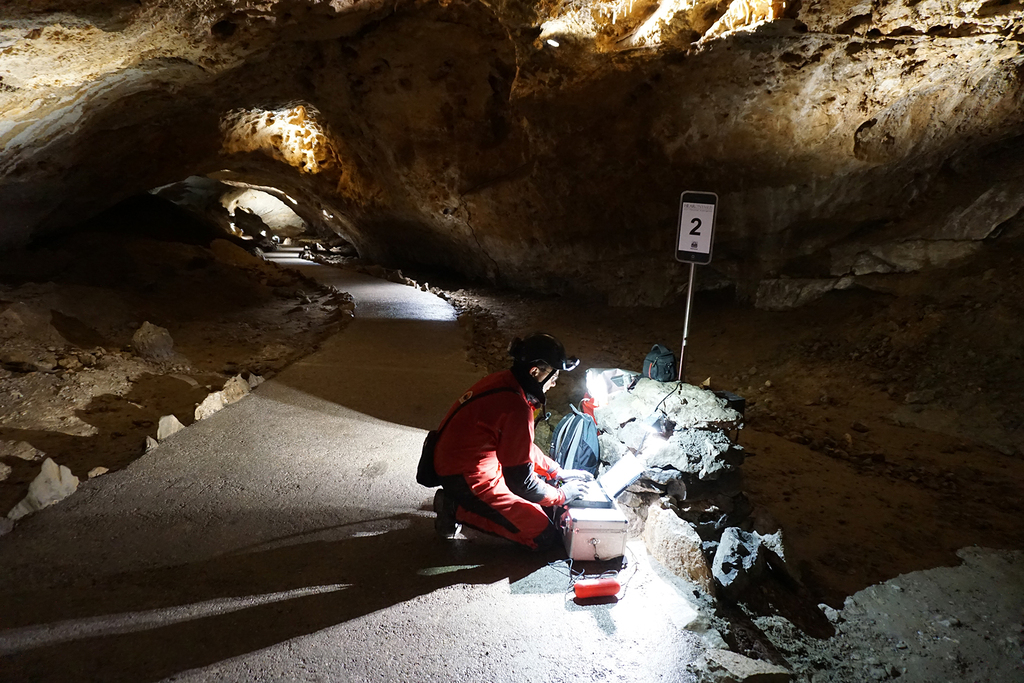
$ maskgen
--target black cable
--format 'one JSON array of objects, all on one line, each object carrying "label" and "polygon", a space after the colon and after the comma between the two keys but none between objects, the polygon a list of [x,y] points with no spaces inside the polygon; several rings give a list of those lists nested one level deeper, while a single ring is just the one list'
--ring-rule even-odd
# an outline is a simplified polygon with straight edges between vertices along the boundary
[{"label": "black cable", "polygon": [[548,563],[548,567],[553,569],[566,576],[569,582],[565,592],[572,591],[575,582],[585,576],[583,571],[573,570],[573,560],[570,558],[565,560],[559,560]]},{"label": "black cable", "polygon": [[666,394],[657,405],[651,414],[653,415],[655,413],[660,409],[665,400],[674,393],[681,392],[681,384]]},{"label": "black cable", "polygon": [[[639,569],[639,565],[631,549],[627,545],[626,549],[626,553],[632,557],[633,572],[627,577],[626,581],[620,581],[621,592],[621,596],[624,597],[629,583],[637,574]],[[631,563],[624,558],[624,565],[620,571],[624,571]]]}]

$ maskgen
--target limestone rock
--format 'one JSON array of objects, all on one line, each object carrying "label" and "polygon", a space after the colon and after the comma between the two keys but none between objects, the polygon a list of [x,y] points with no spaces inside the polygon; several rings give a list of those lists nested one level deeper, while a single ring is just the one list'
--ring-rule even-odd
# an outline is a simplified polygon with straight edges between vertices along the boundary
[{"label": "limestone rock", "polygon": [[195,419],[200,420],[208,418],[225,407],[223,393],[220,391],[210,393],[196,408],[195,413]]},{"label": "limestone rock", "polygon": [[213,392],[196,408],[195,419],[200,420],[206,418],[227,406],[240,400],[251,392],[250,381],[237,374],[225,382],[224,387],[219,391]]},{"label": "limestone rock", "polygon": [[979,241],[990,237],[1001,225],[1015,216],[1024,208],[1024,195],[1018,182],[1001,182],[986,190],[961,211],[952,213],[940,227],[929,230],[918,235],[918,239],[934,242],[938,240],[963,241]]},{"label": "limestone rock", "polygon": [[182,374],[169,374],[168,376],[181,381],[185,383],[192,388],[196,389],[200,387],[199,382],[192,377]]},{"label": "limestone rock", "polygon": [[43,309],[18,302],[10,305],[0,315],[0,336],[7,337],[24,336],[44,346],[66,347],[68,343],[60,334],[52,324],[52,316],[49,310]]},{"label": "limestone rock", "polygon": [[28,495],[9,512],[7,517],[12,520],[17,520],[31,513],[58,502],[72,493],[77,489],[79,481],[66,466],[58,466],[52,459],[48,458],[43,462],[40,474],[30,483]]},{"label": "limestone rock", "polygon": [[[942,267],[950,265],[976,252],[982,247],[973,241],[943,241],[910,240],[869,246],[849,244],[833,249],[831,271],[834,275],[863,275],[873,273],[900,273],[915,272],[928,267]],[[812,300],[821,294],[810,294],[803,298],[793,297],[784,307],[792,308]],[[768,310],[782,310],[770,308],[763,306]]]},{"label": "limestone rock", "polygon": [[847,277],[835,279],[780,279],[762,280],[758,287],[755,302],[755,306],[760,309],[772,311],[780,311],[799,307],[816,300],[820,298],[830,291],[847,289],[854,285],[854,279]]},{"label": "limestone rock", "polygon": [[723,531],[712,565],[712,571],[715,580],[729,595],[736,596],[741,594],[761,577],[768,568],[767,552],[769,547],[756,532],[747,532],[734,526]]},{"label": "limestone rock", "polygon": [[262,268],[265,264],[261,259],[251,254],[241,247],[227,240],[221,239],[217,239],[210,243],[210,248],[215,258],[220,261],[226,264],[247,268],[258,269]]},{"label": "limestone rock", "polygon": [[[13,244],[74,223],[123,198],[196,173],[220,174],[244,194],[253,184],[276,189],[313,234],[343,233],[363,257],[378,263],[415,263],[522,288],[600,293],[614,303],[659,305],[681,295],[687,274],[667,257],[680,183],[698,179],[722,195],[714,267],[747,297],[769,271],[799,273],[822,265],[830,247],[870,232],[882,242],[911,238],[932,241],[991,234],[1019,198],[1015,183],[1024,165],[1012,146],[1024,118],[1015,28],[1022,12],[1017,3],[988,1],[796,2],[773,0],[668,0],[652,3],[427,3],[405,8],[373,2],[312,3],[310,12],[290,12],[289,1],[265,0],[257,11],[229,0],[159,3],[118,18],[119,30],[100,30],[104,3],[49,2],[29,13],[30,0],[16,0],[8,28],[0,28],[0,239]],[[631,172],[607,173],[610,159],[635,161]],[[305,79],[312,53],[318,51],[320,82]],[[935,209],[923,233],[912,219],[925,208]]]},{"label": "limestone rock", "polygon": [[601,459],[607,464],[614,464],[625,452],[636,452],[645,462],[646,468],[643,480],[634,486],[652,486],[663,492],[676,480],[688,475],[691,479],[714,479],[733,471],[741,464],[745,456],[744,450],[735,444],[726,432],[741,426],[742,416],[711,391],[681,382],[660,382],[642,378],[630,389],[611,394],[594,413],[600,431]]},{"label": "limestone rock", "polygon": [[173,415],[167,415],[161,417],[158,424],[157,441],[162,441],[186,427]]},{"label": "limestone rock", "polygon": [[38,348],[5,348],[0,351],[0,362],[6,369],[19,372],[49,372],[57,368],[57,359],[54,354],[43,351]]},{"label": "limestone rock", "polygon": [[648,467],[663,469],[670,468],[678,472],[692,474],[701,479],[713,479],[726,472],[733,471],[743,462],[744,454],[742,448],[732,443],[728,436],[720,430],[695,429],[676,430],[667,441],[662,441],[645,450],[645,456]]},{"label": "limestone rock", "polygon": [[668,569],[677,575],[693,582],[706,592],[714,596],[714,579],[702,552],[702,540],[688,523],[678,518],[674,512],[655,504],[649,508],[643,536],[648,552]]},{"label": "limestone rock", "polygon": [[0,462],[0,482],[5,481],[10,475],[13,469],[8,465],[4,463]]},{"label": "limestone rock", "polygon": [[240,375],[236,375],[228,380],[225,384],[221,392],[224,405],[229,405],[240,400],[250,393],[250,387],[249,382]]},{"label": "limestone rock", "polygon": [[792,679],[790,672],[786,669],[765,661],[755,660],[731,651],[723,649],[712,649],[705,653],[707,668],[711,676],[711,680],[727,683],[789,683]]},{"label": "limestone rock", "polygon": [[23,441],[0,441],[0,457],[13,457],[28,461],[34,461],[39,460],[45,457],[45,453],[37,449],[27,442]]},{"label": "limestone rock", "polygon": [[109,472],[108,468],[100,466],[95,467],[88,472],[88,478],[91,479],[101,476]]},{"label": "limestone rock", "polygon": [[[661,415],[672,422],[677,430],[716,424],[735,424],[742,418],[736,411],[728,407],[726,401],[717,397],[713,392],[682,382],[660,382],[641,377],[632,391],[621,391],[609,396],[605,404],[595,410],[595,418],[600,429],[617,437],[625,430],[643,429],[642,421],[648,417]],[[628,443],[626,439],[619,439]]]},{"label": "limestone rock", "polygon": [[781,17],[786,3],[782,0],[733,0],[725,13],[704,35],[700,41],[704,42],[729,32],[751,27],[750,26],[759,22],[769,22]]},{"label": "limestone rock", "polygon": [[238,230],[247,236],[257,240],[267,236],[270,227],[265,223],[262,217],[245,207],[238,207],[235,211],[233,221]]},{"label": "limestone rock", "polygon": [[154,450],[159,446],[159,442],[151,436],[147,436],[145,443],[145,452],[148,453]]},{"label": "limestone rock", "polygon": [[929,389],[907,393],[903,401],[907,404],[927,404],[933,402],[936,396],[936,391]]},{"label": "limestone rock", "polygon": [[139,356],[152,361],[161,362],[173,360],[176,356],[173,347],[173,340],[167,329],[152,324],[147,321],[135,332],[132,338],[132,347]]},{"label": "limestone rock", "polygon": [[617,438],[604,432],[600,432],[598,437],[599,443],[600,457],[603,462],[610,466],[615,464],[628,452],[625,444]]}]

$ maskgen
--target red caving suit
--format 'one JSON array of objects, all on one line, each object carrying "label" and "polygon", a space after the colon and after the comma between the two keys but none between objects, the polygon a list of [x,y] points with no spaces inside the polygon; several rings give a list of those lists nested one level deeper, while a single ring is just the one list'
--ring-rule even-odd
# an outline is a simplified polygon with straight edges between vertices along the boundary
[{"label": "red caving suit", "polygon": [[446,493],[457,501],[456,521],[503,537],[535,549],[538,537],[550,528],[551,520],[541,506],[555,506],[565,503],[565,493],[543,481],[557,479],[562,468],[534,444],[534,409],[510,369],[486,376],[474,385],[453,405],[445,419],[462,403],[472,396],[496,388],[511,388],[480,398],[462,408],[445,426],[435,449],[434,464]]}]

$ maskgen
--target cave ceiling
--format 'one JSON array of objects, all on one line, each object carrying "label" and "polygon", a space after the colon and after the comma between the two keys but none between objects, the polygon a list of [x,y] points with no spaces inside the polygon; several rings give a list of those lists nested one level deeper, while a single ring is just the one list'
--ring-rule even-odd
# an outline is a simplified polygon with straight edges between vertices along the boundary
[{"label": "cave ceiling", "polygon": [[679,197],[683,190],[713,191],[720,199],[714,261],[701,278],[731,283],[744,293],[777,276],[832,278],[941,266],[998,237],[1024,207],[1020,35],[1024,10],[1017,0],[824,0],[440,1],[316,0],[113,2],[13,0],[0,11],[0,240],[12,246],[77,222],[135,194],[198,175],[276,191],[317,231],[348,237],[362,256],[391,267],[436,266],[504,285],[539,291],[605,293],[613,304],[663,305],[677,297],[688,273],[672,259]]}]

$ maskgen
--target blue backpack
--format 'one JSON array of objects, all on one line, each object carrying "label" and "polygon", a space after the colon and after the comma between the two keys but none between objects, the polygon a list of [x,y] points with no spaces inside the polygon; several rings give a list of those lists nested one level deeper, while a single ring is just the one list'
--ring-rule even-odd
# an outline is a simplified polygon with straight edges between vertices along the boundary
[{"label": "blue backpack", "polygon": [[562,468],[585,470],[597,477],[599,463],[599,450],[598,429],[593,419],[570,404],[571,412],[561,419],[553,434],[549,454]]}]

